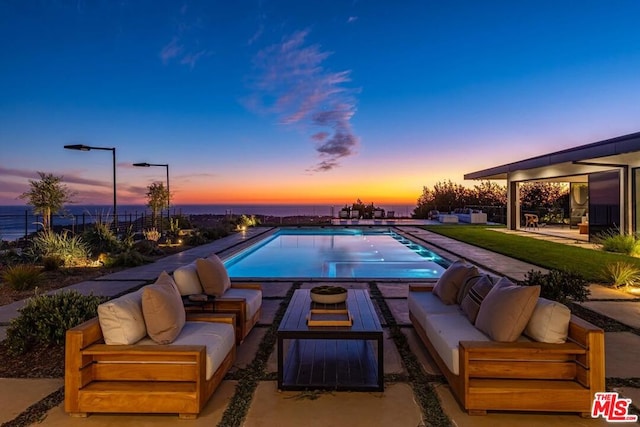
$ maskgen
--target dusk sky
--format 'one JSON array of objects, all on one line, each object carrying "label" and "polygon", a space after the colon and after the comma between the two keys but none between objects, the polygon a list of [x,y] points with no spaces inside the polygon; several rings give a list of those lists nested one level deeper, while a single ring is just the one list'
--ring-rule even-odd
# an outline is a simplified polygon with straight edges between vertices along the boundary
[{"label": "dusk sky", "polygon": [[110,204],[112,199],[112,160],[110,151],[82,152],[62,149],[67,143],[116,148],[118,204],[144,204],[146,187],[154,181],[165,182],[165,168],[132,168],[132,162],[168,163],[173,204],[246,203],[345,204],[360,198],[366,202],[414,204],[425,186],[448,179],[461,184],[466,173],[554,151],[639,131],[640,105],[640,2],[636,0],[596,1],[507,1],[255,0],[251,1],[85,0],[0,0],[0,205],[24,204],[18,197],[40,171],[62,176],[80,204]]}]

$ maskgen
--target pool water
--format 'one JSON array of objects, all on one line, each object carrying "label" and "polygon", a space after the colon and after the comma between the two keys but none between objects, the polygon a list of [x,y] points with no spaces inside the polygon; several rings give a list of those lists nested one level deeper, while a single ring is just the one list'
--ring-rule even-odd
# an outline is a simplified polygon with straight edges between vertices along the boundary
[{"label": "pool water", "polygon": [[422,279],[439,278],[450,262],[388,229],[355,229],[337,228],[312,230],[298,229],[281,229],[272,236],[248,248],[225,261],[225,265],[231,278],[392,278]]}]

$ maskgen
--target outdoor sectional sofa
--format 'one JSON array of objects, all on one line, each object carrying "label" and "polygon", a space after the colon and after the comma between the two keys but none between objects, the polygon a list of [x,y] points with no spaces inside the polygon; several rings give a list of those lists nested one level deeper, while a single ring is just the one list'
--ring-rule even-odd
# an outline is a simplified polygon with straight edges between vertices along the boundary
[{"label": "outdoor sectional sofa", "polygon": [[575,316],[563,305],[538,297],[539,290],[534,287],[517,286],[502,277],[496,284],[488,275],[480,275],[474,267],[466,266],[468,272],[452,278],[452,269],[458,268],[461,263],[455,262],[435,285],[411,285],[408,300],[410,319],[417,333],[447,380],[454,396],[462,407],[471,415],[483,415],[492,410],[521,411],[572,412],[589,417],[595,393],[605,391],[604,366],[604,331]]},{"label": "outdoor sectional sofa", "polygon": [[178,413],[180,418],[195,419],[235,361],[235,318],[234,314],[185,313],[181,298],[170,276],[164,272],[156,283],[102,304],[98,309],[98,316],[67,331],[65,350],[65,411],[72,416],[85,417],[90,413]]},{"label": "outdoor sectional sofa", "polygon": [[460,222],[474,224],[487,224],[487,214],[480,211],[467,208],[468,209],[457,209],[452,212],[452,214],[457,216]]}]

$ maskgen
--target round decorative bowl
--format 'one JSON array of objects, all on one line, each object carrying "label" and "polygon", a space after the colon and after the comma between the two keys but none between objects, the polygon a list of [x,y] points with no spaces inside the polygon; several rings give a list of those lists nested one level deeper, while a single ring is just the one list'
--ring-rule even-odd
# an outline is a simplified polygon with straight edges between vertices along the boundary
[{"label": "round decorative bowl", "polygon": [[310,294],[311,300],[317,303],[324,304],[337,304],[346,301],[347,297],[347,289],[337,286],[332,286],[324,285],[322,286],[317,286],[310,289]]}]

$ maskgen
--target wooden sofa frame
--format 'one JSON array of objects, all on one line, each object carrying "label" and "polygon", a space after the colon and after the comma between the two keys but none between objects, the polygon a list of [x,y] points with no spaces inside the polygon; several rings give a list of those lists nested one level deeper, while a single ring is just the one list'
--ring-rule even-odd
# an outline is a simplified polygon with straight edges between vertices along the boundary
[{"label": "wooden sofa frame", "polygon": [[[178,413],[181,419],[195,419],[235,361],[236,347],[232,348],[210,379],[206,379],[205,345],[105,345],[99,322],[95,317],[67,331],[65,353],[65,411],[74,417],[85,417],[90,413]],[[229,314],[187,313],[187,320],[229,323],[235,326],[235,316]]]},{"label": "wooden sofa frame", "polygon": [[[425,331],[411,312],[410,318],[415,329],[439,368],[444,374],[454,395],[462,407],[471,415],[486,415],[487,410],[567,412],[574,412],[589,418],[595,393],[605,391],[604,337],[605,331],[572,314],[567,342],[560,344],[533,342],[514,342],[508,343],[476,341],[461,341],[459,348],[459,375],[453,374],[430,342]],[[431,291],[434,286],[411,286],[409,291]]]},{"label": "wooden sofa frame", "polygon": [[[242,298],[229,298],[225,297],[220,299],[215,299],[211,302],[204,304],[184,307],[187,313],[204,312],[225,313],[234,314],[236,318],[236,342],[239,346],[249,333],[253,327],[259,320],[262,309],[262,305],[250,319],[246,314],[246,300]],[[233,283],[230,288],[243,289],[247,289],[262,290],[261,284],[257,283]]]}]

